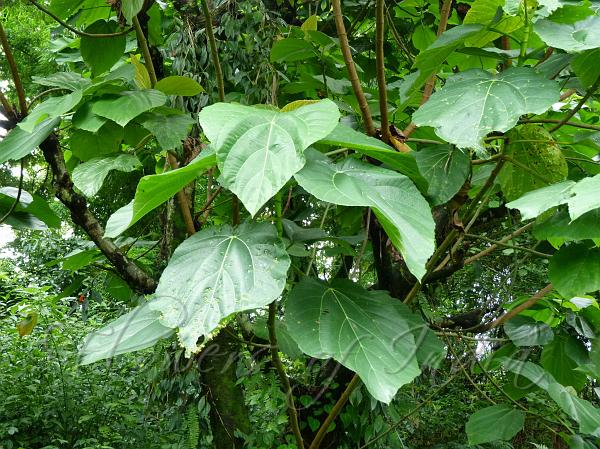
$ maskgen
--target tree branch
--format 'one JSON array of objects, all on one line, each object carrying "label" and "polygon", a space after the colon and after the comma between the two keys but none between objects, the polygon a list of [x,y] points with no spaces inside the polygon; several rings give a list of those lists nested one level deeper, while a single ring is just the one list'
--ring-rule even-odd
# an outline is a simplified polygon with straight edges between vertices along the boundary
[{"label": "tree branch", "polygon": [[215,70],[215,75],[218,88],[219,101],[224,102],[225,100],[225,95],[223,74],[217,49],[216,42],[213,30],[213,26],[212,17],[206,0],[201,0],[201,4],[204,16],[205,16],[205,28],[211,53],[211,57]]},{"label": "tree branch", "polygon": [[351,52],[349,43],[343,19],[341,4],[341,0],[332,0],[335,22],[341,49],[355,96],[357,99],[365,127],[366,133],[371,136],[375,135],[375,130],[368,104],[360,83],[356,69]]},{"label": "tree branch", "polygon": [[28,111],[26,97],[16,64],[4,29],[0,21],[0,43],[4,52],[6,60],[9,66],[17,95],[19,103],[21,115],[23,116],[27,115]]},{"label": "tree branch", "polygon": [[574,108],[570,110],[568,114],[557,124],[549,130],[550,133],[554,132],[561,128],[564,125],[577,113],[600,86],[600,75],[589,89]]},{"label": "tree branch", "polygon": [[390,142],[390,134],[387,103],[387,89],[385,77],[385,56],[384,52],[385,30],[385,21],[384,17],[385,9],[385,0],[377,0],[376,5],[376,65],[379,99],[381,122],[381,128],[382,140],[386,143]]},{"label": "tree branch", "polygon": [[52,169],[57,198],[65,205],[70,212],[73,222],[81,227],[117,270],[120,274],[131,286],[144,293],[153,293],[156,287],[156,281],[138,266],[127,258],[112,241],[103,237],[104,230],[96,218],[89,209],[85,198],[74,191],[72,180],[66,168],[64,159],[57,136],[53,133],[39,145],[46,161]]}]

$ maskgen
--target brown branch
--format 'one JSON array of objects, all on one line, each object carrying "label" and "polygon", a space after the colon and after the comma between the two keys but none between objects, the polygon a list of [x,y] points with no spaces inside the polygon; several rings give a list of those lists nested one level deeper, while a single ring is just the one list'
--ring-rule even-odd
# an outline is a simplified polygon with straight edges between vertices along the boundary
[{"label": "brown branch", "polygon": [[138,266],[127,258],[112,241],[103,237],[104,230],[96,218],[88,208],[86,198],[74,191],[73,183],[66,167],[63,154],[56,135],[52,133],[40,146],[46,161],[52,169],[56,196],[66,207],[70,212],[73,222],[81,227],[112,264],[120,274],[131,286],[144,293],[153,293],[156,287],[156,281]]},{"label": "brown branch", "polygon": [[138,19],[135,15],[132,20],[136,34],[138,45],[144,57],[144,63],[149,75],[151,86],[154,87],[157,82],[157,78],[147,40],[144,34]]},{"label": "brown branch", "polygon": [[225,98],[224,82],[223,75],[214,34],[213,29],[212,17],[206,0],[201,0],[201,4],[206,23],[205,24],[205,28],[211,53],[211,57],[215,70],[215,75],[217,83],[219,96],[219,101],[224,102]]},{"label": "brown branch", "polygon": [[389,125],[387,102],[387,89],[385,77],[385,56],[384,52],[385,24],[385,20],[384,16],[385,10],[385,0],[376,0],[376,67],[381,121],[381,129],[382,139],[385,143],[389,143],[391,137]]},{"label": "brown branch", "polygon": [[561,128],[564,125],[577,113],[600,86],[600,75],[589,89],[574,108],[570,110],[568,114],[557,124],[549,130],[550,133],[554,132]]},{"label": "brown branch", "polygon": [[358,102],[362,117],[364,122],[366,133],[371,136],[375,135],[375,130],[368,104],[360,83],[356,69],[351,52],[349,43],[343,19],[341,4],[341,0],[332,0],[333,9],[336,27],[341,49],[355,96]]},{"label": "brown branch", "polygon": [[477,329],[477,332],[485,332],[491,329],[498,327],[502,325],[519,314],[523,311],[528,309],[534,305],[542,299],[548,293],[553,290],[553,285],[550,283],[543,288],[537,292],[524,302],[502,315],[495,320]]},{"label": "brown branch", "polygon": [[2,106],[6,114],[8,119],[15,118],[16,118],[12,107],[3,93],[0,90],[0,103]]},{"label": "brown branch", "polygon": [[527,231],[534,226],[535,222],[532,222],[518,229],[509,235],[503,238],[496,243],[487,248],[480,252],[466,259],[464,263],[466,265],[471,263],[491,253],[497,249],[500,245],[505,243],[509,241],[515,237]]},{"label": "brown branch", "polygon": [[25,93],[23,87],[18,71],[6,34],[1,22],[0,23],[0,43],[4,52],[6,60],[9,66],[17,95],[19,103],[21,115],[24,116],[28,113],[27,103]]},{"label": "brown branch", "polygon": [[568,121],[563,123],[563,120],[555,119],[523,119],[519,120],[519,124],[529,123],[552,124],[562,123],[561,127],[562,126],[570,126],[579,128],[584,129],[588,129],[598,131],[600,131],[600,126],[591,124],[574,122]]},{"label": "brown branch", "polygon": [[295,404],[292,389],[287,375],[278,353],[278,345],[275,328],[276,300],[269,304],[269,311],[267,323],[269,335],[271,359],[275,367],[277,372],[286,397],[286,401],[290,423],[296,442],[298,449],[304,449],[304,443],[299,426],[298,415]]},{"label": "brown branch", "polygon": [[[440,13],[440,22],[438,26],[437,35],[438,38],[446,30],[451,10],[452,0],[444,0]],[[425,85],[422,99],[420,104],[421,106],[428,101],[433,92],[437,74],[433,73],[427,80]],[[408,137],[416,128],[416,126],[412,121],[403,132],[404,136]]]},{"label": "brown branch", "polygon": [[[185,224],[187,233],[191,235],[195,234],[196,230],[194,224],[192,215],[190,210],[190,206],[188,201],[188,197],[185,192],[185,187],[177,192],[177,197],[180,208],[181,213]],[[176,158],[172,153],[168,152],[167,155],[167,160],[170,166],[173,170],[178,168],[179,164]]]},{"label": "brown branch", "polygon": [[[355,374],[328,415],[319,428],[315,437],[309,448],[310,449],[318,449],[330,426],[337,417],[347,402],[351,394],[361,382],[359,376]],[[333,0],[338,1],[340,0]]]},{"label": "brown branch", "polygon": [[116,33],[87,33],[79,30],[71,26],[49,10],[34,0],[27,0],[35,7],[49,16],[65,28],[79,36],[83,37],[98,38],[108,38],[121,36],[127,34],[133,30],[133,26],[127,29]]}]

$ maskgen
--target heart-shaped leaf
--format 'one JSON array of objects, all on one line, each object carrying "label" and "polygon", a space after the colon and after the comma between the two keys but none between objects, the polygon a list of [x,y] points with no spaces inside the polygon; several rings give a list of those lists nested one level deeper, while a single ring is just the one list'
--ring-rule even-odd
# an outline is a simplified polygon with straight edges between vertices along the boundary
[{"label": "heart-shaped leaf", "polygon": [[250,107],[234,104],[219,103],[205,108],[199,113],[199,121],[206,135],[215,148],[223,185],[235,193],[251,214],[255,215],[258,211],[305,163],[304,150],[313,143],[327,136],[336,126],[340,116],[337,106],[330,100],[322,100],[315,103],[308,104],[288,112],[283,112],[271,109]]},{"label": "heart-shaped leaf", "polygon": [[416,356],[416,348],[410,321],[405,318],[410,313],[405,306],[382,291],[368,291],[348,280],[336,280],[330,285],[313,278],[306,278],[294,287],[287,300],[285,313],[289,331],[302,351],[311,356],[319,358],[332,358],[358,374],[373,397],[388,404],[401,386],[410,382],[420,373]]},{"label": "heart-shaped leaf", "polygon": [[371,207],[396,248],[400,251],[410,271],[420,280],[425,273],[425,264],[433,252],[435,244],[434,237],[435,226],[429,205],[409,178],[393,171],[378,167],[353,159],[347,159],[339,164],[334,164],[319,152],[312,150],[306,152],[308,159],[306,166],[295,175],[296,180],[307,191],[319,199],[337,205]]},{"label": "heart-shaped leaf", "polygon": [[531,68],[515,67],[495,75],[479,69],[473,69],[450,77],[443,88],[432,95],[427,103],[420,107],[413,116],[413,122],[419,126],[434,126],[437,135],[461,148],[473,148],[484,154],[483,138],[492,131],[507,131],[516,125],[520,116],[527,113],[541,114],[559,100],[560,92],[558,84],[554,81],[546,79]]},{"label": "heart-shaped leaf", "polygon": [[188,354],[197,351],[197,341],[199,337],[208,335],[216,328],[221,320],[232,313],[264,306],[278,298],[285,286],[290,261],[282,241],[278,238],[275,226],[269,223],[247,223],[233,229],[229,226],[207,228],[191,236],[176,249],[168,265],[162,274],[155,294],[156,298],[149,303],[152,309],[161,312],[161,322],[168,327],[177,328],[180,341]]}]

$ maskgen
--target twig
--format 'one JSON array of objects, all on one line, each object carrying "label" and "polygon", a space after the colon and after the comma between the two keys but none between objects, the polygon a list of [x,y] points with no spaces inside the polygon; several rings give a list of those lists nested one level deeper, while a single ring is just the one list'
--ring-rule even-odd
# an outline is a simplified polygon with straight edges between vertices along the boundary
[{"label": "twig", "polygon": [[496,243],[487,248],[480,252],[466,259],[464,262],[465,265],[469,264],[489,254],[498,248],[500,243],[502,244],[525,232],[534,226],[535,222],[532,222],[518,229],[509,235],[501,239]]},{"label": "twig", "polygon": [[12,107],[5,96],[1,90],[0,91],[0,103],[2,106],[4,110],[7,115],[7,118],[10,118],[11,115],[14,118],[16,118]]},{"label": "twig", "polygon": [[81,31],[71,26],[49,10],[34,0],[28,0],[32,5],[52,18],[62,26],[67,29],[79,36],[83,37],[98,38],[108,38],[121,36],[127,34],[133,30],[133,26],[127,29],[116,33],[89,33]]},{"label": "twig", "polygon": [[[310,449],[318,449],[320,446],[322,441],[330,426],[337,417],[347,402],[351,394],[361,382],[359,376],[355,374],[328,415],[319,428],[316,435],[309,448]],[[338,1],[340,0],[333,0]]]},{"label": "twig", "polygon": [[596,131],[600,131],[600,126],[585,123],[581,123],[561,120],[557,119],[523,119],[519,120],[520,125],[526,123],[555,124],[561,124],[561,126],[570,126],[585,129],[595,130]]},{"label": "twig", "polygon": [[351,52],[343,19],[341,4],[341,0],[332,0],[333,10],[335,22],[341,49],[355,96],[356,96],[365,126],[366,133],[371,136],[375,135],[375,130],[368,104],[361,86]]},{"label": "twig", "polygon": [[25,93],[23,87],[18,71],[6,34],[1,22],[0,23],[0,42],[7,62],[9,66],[17,95],[19,103],[21,115],[24,116],[28,113],[27,103]]},{"label": "twig", "polygon": [[153,65],[152,59],[147,41],[140,24],[137,16],[133,16],[132,20],[140,49],[144,57],[144,63],[149,75],[152,88],[157,83],[157,79],[156,72]]},{"label": "twig", "polygon": [[298,422],[298,414],[295,405],[294,398],[291,386],[278,352],[278,345],[275,328],[276,300],[269,304],[269,311],[267,323],[269,333],[270,349],[272,362],[276,369],[285,394],[289,418],[292,431],[296,440],[296,444],[299,449],[304,449],[304,445]]},{"label": "twig", "polygon": [[385,143],[389,143],[391,137],[389,125],[387,102],[387,89],[385,77],[385,56],[384,52],[385,32],[385,21],[384,17],[385,7],[385,0],[376,0],[376,66],[381,122],[381,131],[382,139]]},{"label": "twig", "polygon": [[508,244],[503,242],[494,240],[489,238],[473,234],[465,233],[463,237],[474,239],[482,240],[487,242],[492,243],[497,246],[518,250],[530,253],[544,258],[548,258],[552,257],[551,255],[539,252],[535,250],[524,247],[517,246]]},{"label": "twig", "polygon": [[[452,0],[444,0],[440,13],[440,22],[438,26],[437,35],[438,38],[446,30],[451,10]],[[434,73],[427,79],[420,104],[422,105],[428,101],[433,92],[437,75]],[[408,137],[416,128],[416,126],[412,121],[403,132],[404,136]]]},{"label": "twig", "polygon": [[69,90],[68,89],[57,87],[58,88],[53,88],[46,90],[42,92],[36,96],[30,101],[28,105],[28,109],[31,109],[32,105],[37,101],[44,96],[48,94],[65,90]]},{"label": "twig", "polygon": [[224,102],[225,100],[225,95],[223,74],[217,49],[216,42],[213,30],[213,26],[211,14],[206,0],[201,0],[201,4],[206,23],[205,24],[205,28],[208,40],[214,67],[215,67],[215,75],[217,83],[219,96],[219,101]]},{"label": "twig", "polygon": [[570,110],[568,114],[557,124],[549,130],[550,133],[554,132],[561,128],[564,125],[577,113],[600,86],[600,75],[589,89],[574,108]]},{"label": "twig", "polygon": [[[196,232],[194,224],[193,219],[188,202],[188,198],[185,192],[185,187],[177,192],[177,197],[180,208],[181,213],[186,227],[186,230],[189,235],[193,235]],[[176,158],[172,153],[168,152],[167,155],[167,160],[170,166],[173,170],[177,169],[179,165]]]},{"label": "twig", "polygon": [[502,315],[495,320],[483,326],[476,331],[481,332],[485,332],[489,330],[500,326],[516,316],[523,311],[530,308],[538,302],[548,293],[553,290],[553,285],[550,283],[533,295],[528,299],[524,302]]}]

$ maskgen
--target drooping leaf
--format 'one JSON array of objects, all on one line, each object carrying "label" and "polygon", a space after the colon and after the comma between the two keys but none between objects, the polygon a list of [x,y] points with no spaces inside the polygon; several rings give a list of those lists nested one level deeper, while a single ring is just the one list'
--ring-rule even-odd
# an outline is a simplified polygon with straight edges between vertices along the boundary
[{"label": "drooping leaf", "polygon": [[114,157],[94,158],[78,166],[73,170],[72,177],[74,185],[87,196],[94,196],[100,189],[106,177],[110,171],[115,170],[126,172],[134,171],[142,166],[140,162],[136,156],[128,154],[122,154]]},{"label": "drooping leaf", "polygon": [[141,91],[126,91],[121,93],[117,96],[112,96],[96,101],[92,108],[92,112],[98,115],[109,119],[117,123],[122,126],[124,126],[136,117],[144,112],[156,107],[161,106],[166,102],[167,97],[161,92],[156,90],[148,89]]},{"label": "drooping leaf", "polygon": [[[97,76],[111,69],[116,62],[123,56],[126,46],[126,35],[102,38],[92,37],[82,37],[80,47],[81,54],[86,64],[91,68],[94,75]],[[96,34],[112,34],[118,31],[118,24],[114,21],[98,20],[85,29],[85,33]]]},{"label": "drooping leaf", "polygon": [[507,335],[516,346],[527,347],[531,346],[544,345],[552,341],[554,337],[552,330],[548,324],[535,321],[531,318],[523,316],[516,316],[504,325],[504,329]]},{"label": "drooping leaf", "polygon": [[523,220],[534,218],[551,208],[562,204],[566,204],[572,195],[572,189],[576,182],[569,180],[555,184],[536,190],[527,193],[516,200],[509,202],[506,207],[519,210]]},{"label": "drooping leaf", "polygon": [[64,96],[52,97],[35,107],[23,121],[19,123],[19,127],[27,132],[31,133],[39,122],[45,119],[53,119],[59,117],[74,108],[82,99],[82,92],[78,90]]},{"label": "drooping leaf", "polygon": [[302,351],[313,357],[322,358],[332,358],[357,373],[373,397],[388,404],[402,385],[409,383],[420,373],[415,354],[416,350],[413,336],[410,330],[410,323],[403,317],[403,312],[410,313],[407,308],[381,291],[368,291],[348,280],[334,280],[330,285],[313,278],[306,278],[294,287],[287,300],[285,315],[290,333]]},{"label": "drooping leaf", "polygon": [[193,79],[185,76],[169,76],[158,81],[154,88],[162,92],[167,95],[190,96],[195,96],[204,91],[201,85]]},{"label": "drooping leaf", "polygon": [[143,65],[135,54],[130,55],[131,62],[135,69],[135,75],[134,80],[137,87],[143,90],[152,88],[152,86],[149,74],[144,64]]},{"label": "drooping leaf", "polygon": [[59,118],[47,119],[36,125],[32,132],[28,132],[18,127],[13,128],[0,142],[0,164],[10,160],[18,160],[32,152],[38,145],[44,141],[53,130],[60,122]]},{"label": "drooping leaf", "polygon": [[170,150],[179,147],[188,134],[195,120],[177,110],[168,108],[158,108],[157,110],[143,114],[137,121],[146,129],[155,136],[158,142],[163,150]]},{"label": "drooping leaf", "polygon": [[585,243],[577,243],[563,246],[550,260],[548,271],[548,277],[553,284],[557,291],[567,299],[569,299],[575,296],[580,296],[590,292],[594,292],[600,289],[600,248],[595,247]]},{"label": "drooping leaf", "polygon": [[140,11],[144,3],[144,0],[121,0],[121,10],[127,22],[128,23],[132,23],[132,18],[137,15]]},{"label": "drooping leaf", "polygon": [[556,382],[550,384],[547,390],[549,395],[557,404],[560,408],[579,424],[579,429],[581,433],[592,435],[596,437],[600,437],[600,409],[595,407],[589,402],[576,396],[568,389]]},{"label": "drooping leaf", "polygon": [[188,354],[196,352],[198,338],[210,334],[218,325],[221,320],[232,313],[264,306],[278,298],[285,286],[290,260],[281,241],[278,237],[275,226],[269,223],[245,223],[233,229],[229,226],[207,228],[196,233],[183,242],[175,251],[159,282],[154,299],[150,304],[151,309],[161,312],[161,323],[177,329],[180,342]]},{"label": "drooping leaf", "polygon": [[[516,162],[509,162],[504,165],[498,177],[500,185],[505,196],[509,201],[521,197],[524,193],[565,180],[568,173],[568,168],[566,160],[561,150],[547,130],[540,126],[529,124],[514,128],[507,134],[508,142],[504,154]],[[536,177],[532,172],[537,173]]]},{"label": "drooping leaf", "polygon": [[413,116],[413,121],[419,126],[434,126],[437,135],[460,148],[473,148],[484,155],[483,138],[492,131],[506,131],[514,127],[522,114],[529,113],[541,114],[551,107],[559,98],[559,88],[556,82],[545,79],[531,68],[515,67],[502,72],[495,76],[483,70],[474,69],[451,76],[444,87],[432,95],[427,103],[420,107]]},{"label": "drooping leaf", "polygon": [[429,206],[416,188],[408,178],[395,172],[348,158],[339,164],[334,164],[326,157],[314,150],[307,151],[308,161],[305,167],[295,175],[296,180],[307,191],[319,199],[338,205],[372,207],[395,247],[400,251],[410,271],[419,279],[425,274],[425,263],[434,250],[434,224]]},{"label": "drooping leaf", "polygon": [[287,62],[302,61],[316,56],[313,46],[307,41],[303,39],[291,38],[285,38],[275,42],[271,49],[270,58],[270,62]]},{"label": "drooping leaf", "polygon": [[38,312],[30,312],[24,319],[17,323],[17,328],[18,332],[21,337],[31,334],[38,320]]},{"label": "drooping leaf", "polygon": [[382,162],[391,168],[411,178],[420,189],[425,190],[427,185],[426,181],[421,175],[417,166],[417,163],[413,154],[402,153],[397,151],[393,148],[380,140],[366,135],[340,123],[336,127],[329,135],[319,141],[319,143],[353,149],[360,153],[378,160]]},{"label": "drooping leaf", "polygon": [[534,24],[534,30],[548,46],[558,48],[570,52],[579,52],[600,47],[600,16],[593,15],[574,23],[558,23],[548,19],[541,19]]},{"label": "drooping leaf", "polygon": [[89,102],[86,102],[78,108],[72,118],[72,125],[77,128],[93,133],[98,132],[103,125],[107,122],[107,119],[99,116],[93,113],[92,110],[93,103]]},{"label": "drooping leaf", "polygon": [[416,153],[416,160],[422,177],[428,180],[427,196],[432,200],[432,205],[438,205],[446,203],[458,192],[465,182],[470,172],[470,157],[466,152],[451,145],[434,145],[422,149]]},{"label": "drooping leaf", "polygon": [[89,334],[80,350],[80,364],[85,365],[96,361],[113,357],[117,355],[144,349],[152,346],[162,338],[166,338],[174,333],[174,329],[165,326],[159,321],[160,314],[149,307],[150,302],[145,302],[102,328]]},{"label": "drooping leaf", "polygon": [[216,164],[215,153],[205,149],[198,157],[185,167],[155,175],[144,176],[138,184],[134,200],[114,213],[107,222],[105,233],[106,237],[115,238],[151,211],[169,199],[207,169]]},{"label": "drooping leaf", "polygon": [[479,410],[471,415],[466,425],[466,431],[470,445],[476,445],[499,440],[507,441],[511,439],[523,428],[525,415],[521,410],[516,410],[511,406],[504,404],[498,404]]},{"label": "drooping leaf", "polygon": [[0,190],[0,216],[5,216],[12,208],[18,196],[19,200],[11,213],[6,219],[6,224],[19,229],[43,230],[47,227],[55,228],[60,226],[60,219],[52,210],[44,199],[36,195],[32,195],[28,192],[22,189],[19,196],[19,189],[15,187],[2,187]]},{"label": "drooping leaf", "polygon": [[330,134],[337,124],[340,116],[337,106],[330,100],[322,100],[317,103],[309,104],[288,112],[232,104],[220,103],[204,108],[199,115],[199,121],[206,135],[215,148],[221,172],[221,183],[237,195],[251,215],[255,215],[258,211],[305,163],[304,151],[308,146]]}]

